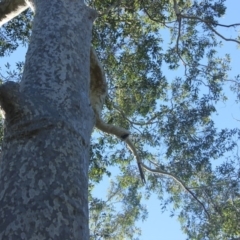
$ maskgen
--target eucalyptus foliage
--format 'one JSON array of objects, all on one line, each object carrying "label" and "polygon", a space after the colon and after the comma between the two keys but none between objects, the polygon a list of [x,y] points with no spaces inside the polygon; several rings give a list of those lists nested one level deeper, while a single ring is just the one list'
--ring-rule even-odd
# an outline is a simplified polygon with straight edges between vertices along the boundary
[{"label": "eucalyptus foliage", "polygon": [[[101,13],[94,24],[92,44],[95,48],[103,65],[108,81],[108,96],[103,113],[103,117],[107,123],[124,127],[130,130],[136,147],[143,163],[151,168],[165,173],[160,175],[145,171],[147,183],[144,187],[140,181],[137,168],[133,157],[124,144],[114,137],[97,132],[93,132],[89,174],[90,178],[89,187],[91,239],[132,239],[142,232],[135,225],[137,220],[146,218],[147,212],[141,201],[143,197],[147,198],[153,193],[157,194],[163,210],[170,204],[178,218],[184,231],[190,239],[237,239],[240,235],[240,164],[238,152],[239,129],[217,129],[212,116],[218,112],[217,103],[228,100],[224,91],[231,65],[230,55],[220,57],[217,50],[226,39],[236,45],[240,44],[239,36],[229,39],[218,32],[219,28],[232,27],[239,27],[239,23],[228,26],[221,22],[226,10],[223,0],[188,1],[118,0],[87,0],[87,4]],[[31,15],[27,11],[0,29],[0,55],[4,56],[15,49],[21,43],[27,43],[31,28]],[[106,198],[96,197],[93,189],[100,184],[105,175],[112,178]],[[238,101],[240,79],[237,75],[230,86]],[[185,190],[172,176],[184,183]],[[192,197],[190,191],[202,204]]]}]

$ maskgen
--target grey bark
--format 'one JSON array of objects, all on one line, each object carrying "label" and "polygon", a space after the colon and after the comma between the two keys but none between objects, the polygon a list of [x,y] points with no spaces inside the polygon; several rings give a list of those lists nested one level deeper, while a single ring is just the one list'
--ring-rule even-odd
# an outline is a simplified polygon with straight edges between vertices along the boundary
[{"label": "grey bark", "polygon": [[94,123],[94,114],[91,107],[89,98],[90,56],[90,48],[92,23],[96,15],[94,11],[86,7],[83,0],[35,0],[30,1],[35,12],[31,39],[26,58],[25,67],[21,83],[7,82],[0,87],[0,103],[6,114],[3,150],[0,171],[0,239],[4,240],[19,239],[34,240],[41,239],[89,239],[88,220],[88,169],[90,137]]}]

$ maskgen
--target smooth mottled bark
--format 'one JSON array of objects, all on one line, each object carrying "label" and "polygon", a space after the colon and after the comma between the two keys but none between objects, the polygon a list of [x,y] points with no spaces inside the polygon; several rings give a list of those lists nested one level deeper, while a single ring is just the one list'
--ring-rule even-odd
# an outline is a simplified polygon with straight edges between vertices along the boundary
[{"label": "smooth mottled bark", "polygon": [[89,239],[88,220],[88,170],[90,135],[94,124],[94,117],[89,98],[89,84],[91,28],[96,13],[84,5],[84,0],[36,0],[30,1],[35,12],[31,40],[27,54],[23,77],[21,83],[8,82],[0,87],[0,103],[6,113],[3,151],[0,169],[0,239],[24,239],[28,240],[35,239]]}]

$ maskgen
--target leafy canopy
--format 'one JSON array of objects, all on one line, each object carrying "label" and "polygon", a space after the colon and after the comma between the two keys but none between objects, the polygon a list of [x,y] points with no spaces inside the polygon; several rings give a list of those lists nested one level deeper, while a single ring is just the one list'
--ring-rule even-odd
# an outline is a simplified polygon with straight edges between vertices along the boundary
[{"label": "leafy canopy", "polygon": [[[133,239],[141,232],[135,225],[137,220],[146,218],[147,212],[141,200],[148,197],[153,193],[157,194],[163,211],[169,203],[173,209],[173,214],[177,215],[183,230],[190,239],[235,239],[240,236],[240,216],[239,187],[240,169],[237,143],[240,135],[239,129],[217,129],[213,116],[218,112],[218,102],[227,101],[226,90],[231,63],[230,55],[220,56],[217,52],[225,40],[239,46],[240,38],[237,34],[232,38],[225,37],[220,31],[225,28],[239,28],[239,23],[224,25],[221,21],[226,11],[225,0],[186,1],[182,0],[161,1],[147,0],[86,0],[87,4],[98,11],[100,15],[94,24],[92,44],[95,48],[103,65],[108,81],[108,95],[103,113],[104,120],[108,123],[127,128],[131,131],[131,135],[145,168],[147,184],[143,187],[139,179],[138,171],[133,157],[124,144],[114,137],[98,132],[93,133],[89,174],[90,227],[92,239]],[[20,45],[28,42],[31,29],[31,13],[27,11],[5,25],[0,31],[0,55],[5,56],[13,51]],[[94,190],[106,175],[112,178],[106,198],[94,196]],[[239,74],[231,82],[232,93],[239,101]]]}]

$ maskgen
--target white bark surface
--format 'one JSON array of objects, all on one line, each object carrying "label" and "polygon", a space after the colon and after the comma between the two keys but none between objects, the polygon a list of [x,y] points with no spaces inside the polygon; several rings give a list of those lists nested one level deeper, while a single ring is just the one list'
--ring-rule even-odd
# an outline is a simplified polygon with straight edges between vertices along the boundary
[{"label": "white bark surface", "polygon": [[20,84],[9,81],[0,87],[0,103],[6,114],[5,134],[4,138],[2,159],[0,164],[0,239],[4,240],[19,239],[33,240],[52,239],[89,239],[88,220],[88,169],[90,137],[94,123],[94,115],[90,104],[89,95],[90,47],[92,22],[96,16],[95,12],[84,5],[83,0],[36,0],[30,1],[35,11],[32,36],[27,54],[23,78]]}]

